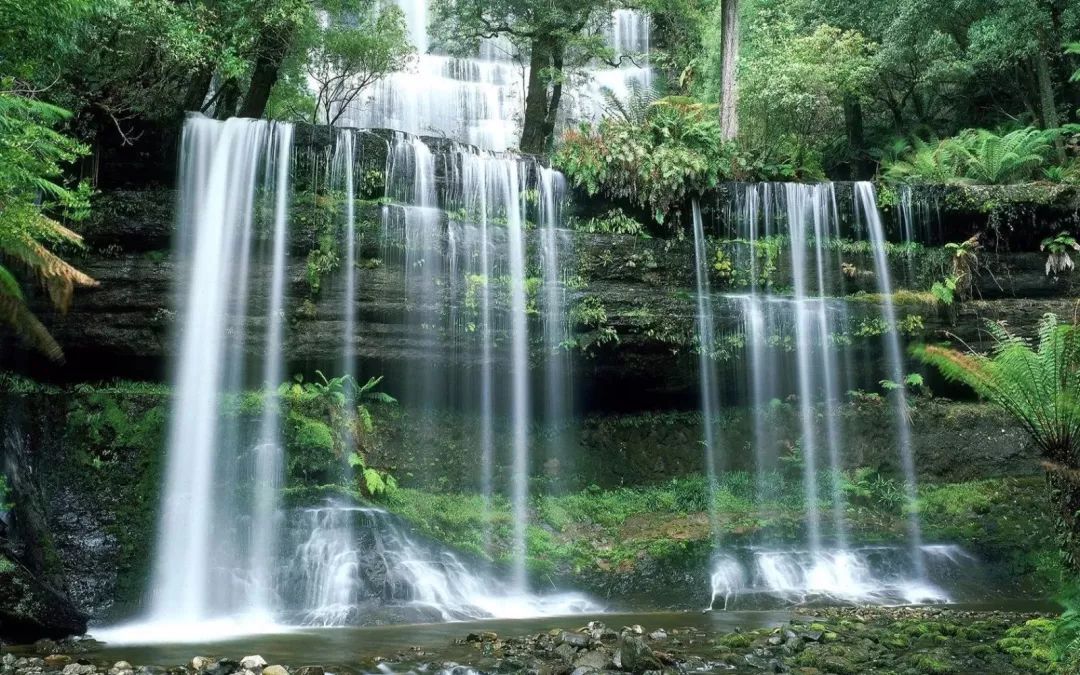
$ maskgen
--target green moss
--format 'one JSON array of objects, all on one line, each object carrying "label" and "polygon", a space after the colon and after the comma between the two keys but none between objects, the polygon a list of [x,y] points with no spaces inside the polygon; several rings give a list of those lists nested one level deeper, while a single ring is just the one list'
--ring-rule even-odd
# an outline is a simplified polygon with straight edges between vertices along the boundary
[{"label": "green moss", "polygon": [[740,649],[748,647],[752,644],[752,638],[746,634],[738,632],[734,632],[720,636],[717,640],[717,644],[732,649]]},{"label": "green moss", "polygon": [[921,673],[927,673],[933,675],[946,675],[950,673],[957,672],[955,666],[945,657],[941,655],[932,653],[923,653],[914,655],[911,659],[911,663],[916,670]]}]

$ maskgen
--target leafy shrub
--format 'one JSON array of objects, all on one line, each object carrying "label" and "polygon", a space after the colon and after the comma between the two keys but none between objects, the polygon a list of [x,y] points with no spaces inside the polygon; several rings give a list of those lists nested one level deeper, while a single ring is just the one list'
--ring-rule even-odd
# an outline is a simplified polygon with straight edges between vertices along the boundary
[{"label": "leafy shrub", "polygon": [[648,237],[645,226],[635,219],[625,214],[622,209],[617,208],[609,211],[601,217],[582,221],[574,220],[573,225],[575,230],[588,233],[596,233],[613,234]]},{"label": "leafy shrub", "polygon": [[624,118],[608,118],[595,125],[586,124],[565,134],[562,145],[554,156],[554,162],[576,184],[592,195],[602,194],[611,198],[628,199],[652,211],[658,222],[663,222],[669,210],[690,194],[714,186],[731,165],[732,147],[721,142],[721,135],[715,107],[680,98],[666,98],[653,102],[641,121]]}]

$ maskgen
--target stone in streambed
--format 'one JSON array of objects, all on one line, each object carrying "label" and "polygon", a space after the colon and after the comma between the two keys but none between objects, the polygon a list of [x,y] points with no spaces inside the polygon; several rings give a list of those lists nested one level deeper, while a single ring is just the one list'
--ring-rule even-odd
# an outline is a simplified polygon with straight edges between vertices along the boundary
[{"label": "stone in streambed", "polygon": [[659,629],[649,634],[649,639],[655,641],[659,641],[666,640],[668,636],[666,632],[662,629]]},{"label": "stone in streambed", "polygon": [[646,644],[642,638],[630,633],[625,633],[620,637],[618,650],[615,655],[614,660],[615,665],[622,670],[632,672],[639,673],[649,670],[661,670],[661,665],[655,656],[651,648]]},{"label": "stone in streambed", "polygon": [[262,675],[289,675],[288,670],[284,667],[280,665],[270,665],[262,669]]},{"label": "stone in streambed", "polygon": [[583,668],[597,670],[605,670],[612,662],[611,657],[606,653],[600,650],[592,650],[588,651],[583,651],[577,654],[573,661],[574,668]]},{"label": "stone in streambed", "polygon": [[95,667],[91,665],[80,664],[76,663],[72,663],[65,666],[62,671],[62,675],[93,675],[96,671]]},{"label": "stone in streambed", "polygon": [[309,665],[299,668],[295,673],[295,675],[325,675],[325,672],[322,666],[316,665]]},{"label": "stone in streambed", "polygon": [[72,660],[70,656],[59,654],[50,654],[44,658],[44,664],[49,667],[58,669],[70,664]]},{"label": "stone in streambed", "polygon": [[264,658],[259,655],[249,655],[240,660],[240,665],[244,670],[258,671],[268,665]]},{"label": "stone in streambed", "polygon": [[590,636],[585,634],[567,631],[564,631],[560,634],[559,639],[560,643],[569,645],[576,648],[583,648],[588,646],[591,640]]},{"label": "stone in streambed", "polygon": [[242,670],[238,661],[227,659],[220,659],[207,667],[204,672],[208,675],[232,675]]},{"label": "stone in streambed", "polygon": [[192,669],[198,672],[205,670],[212,664],[212,660],[206,657],[201,656],[197,656],[192,658],[190,665]]},{"label": "stone in streambed", "polygon": [[554,652],[560,659],[567,663],[571,663],[576,655],[577,649],[569,644],[563,643],[555,648]]}]

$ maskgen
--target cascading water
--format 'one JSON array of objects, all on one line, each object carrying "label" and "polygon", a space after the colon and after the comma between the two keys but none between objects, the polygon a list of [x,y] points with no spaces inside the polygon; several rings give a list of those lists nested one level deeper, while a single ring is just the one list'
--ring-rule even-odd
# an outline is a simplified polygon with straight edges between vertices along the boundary
[{"label": "cascading water", "polygon": [[[920,579],[926,575],[922,551],[922,536],[917,507],[917,483],[906,394],[902,384],[905,378],[903,357],[897,330],[887,330],[883,336],[885,347],[889,378],[898,385],[894,390],[896,415],[895,424],[897,442],[904,479],[908,510],[908,526],[911,555],[916,575]],[[893,300],[891,279],[885,247],[886,242],[884,227],[877,206],[873,183],[860,182],[855,185],[855,203],[861,212],[870,240],[874,258],[876,279],[882,298],[882,312],[886,325],[896,327],[897,319]]]},{"label": "cascading water", "polygon": [[[431,53],[429,0],[394,0],[405,15],[411,41],[418,54],[409,71],[396,73],[375,83],[370,94],[353,103],[338,122],[341,126],[368,128],[390,128],[418,135],[437,134],[493,151],[502,151],[517,145],[518,119],[524,106],[523,84],[527,79],[527,62],[512,44],[505,40],[491,39],[483,41],[476,57],[463,58]],[[626,99],[634,85],[651,86],[652,75],[648,60],[650,41],[650,23],[648,15],[638,10],[614,10],[606,36],[608,45],[615,54],[616,65],[598,64],[585,70],[582,82],[576,83],[560,116],[565,124],[598,118],[604,111],[603,89],[610,90],[617,98]]]},{"label": "cascading water", "polygon": [[284,603],[298,614],[297,621],[310,625],[327,626],[353,622],[353,617],[366,617],[369,622],[388,620],[419,622],[452,621],[487,618],[520,618],[543,615],[566,615],[596,609],[591,603],[576,594],[530,595],[518,593],[513,587],[470,570],[469,564],[448,551],[411,537],[392,515],[380,509],[330,504],[298,513],[295,552],[287,567],[288,589]]},{"label": "cascading water", "polygon": [[[844,440],[838,415],[841,391],[883,378],[902,383],[903,362],[894,310],[884,230],[870,184],[855,184],[855,201],[849,214],[841,215],[833,184],[758,184],[733,186],[734,205],[727,213],[728,237],[749,243],[750,293],[726,296],[742,310],[747,384],[752,412],[759,503],[765,508],[775,496],[776,440],[771,421],[775,406],[793,394],[801,433],[798,445],[806,514],[805,551],[760,549],[750,558],[723,551],[714,563],[712,603],[725,605],[741,593],[764,593],[780,599],[801,596],[900,602],[944,600],[944,594],[928,582],[924,560],[927,548],[922,543],[917,513],[909,508],[909,545],[906,557],[893,550],[887,574],[874,566],[879,559],[849,544],[845,499],[840,478]],[[843,296],[848,281],[840,269],[873,276],[883,298],[880,322],[884,325],[886,371],[873,375],[876,368],[844,334],[850,316]],[[902,391],[895,394],[897,446],[909,500],[914,500],[915,475]],[[837,242],[844,236],[864,237],[869,247],[872,269],[863,273],[843,261]],[[790,276],[777,282],[777,250],[789,247]],[[764,285],[766,267],[775,283],[790,283],[790,294],[782,294]],[[715,404],[703,395],[704,423],[715,417]],[[698,327],[703,342],[711,339],[709,325]],[[702,363],[702,383],[710,382],[709,364]],[[699,213],[695,211],[695,241],[701,240]],[[828,522],[822,518],[824,505],[831,507]],[[701,280],[699,271],[699,310],[701,314]]]},{"label": "cascading water", "polygon": [[539,218],[541,227],[544,307],[543,326],[545,356],[544,417],[551,434],[547,446],[547,468],[557,477],[570,471],[569,460],[564,450],[565,441],[562,431],[573,409],[572,365],[565,345],[571,334],[566,311],[566,285],[562,266],[563,256],[562,249],[569,246],[563,241],[567,232],[560,229],[562,204],[566,191],[565,177],[557,171],[539,166]]},{"label": "cascading water", "polygon": [[698,343],[699,383],[702,416],[704,461],[709,493],[709,515],[713,534],[719,532],[716,504],[717,476],[717,440],[716,436],[719,407],[719,398],[715,363],[710,353],[715,348],[713,304],[708,276],[708,261],[705,236],[700,205],[694,200],[692,207],[692,222],[694,237]]},{"label": "cascading water", "polygon": [[[168,446],[168,464],[157,546],[149,631],[155,626],[184,625],[190,630],[208,626],[207,619],[246,614],[248,625],[272,625],[275,600],[273,574],[277,545],[277,500],[281,459],[276,402],[272,393],[281,373],[282,314],[284,309],[284,265],[292,126],[239,119],[219,122],[196,116],[186,120],[182,148],[178,258],[186,265],[179,299],[182,318]],[[260,193],[270,194],[272,214],[269,297],[265,307],[266,347],[260,385],[269,386],[254,449],[235,418],[223,418],[221,403],[250,381],[244,370],[245,327],[250,311],[248,276],[260,222],[255,222]],[[219,497],[244,481],[251,484],[251,503]],[[238,534],[247,529],[250,539]]]}]

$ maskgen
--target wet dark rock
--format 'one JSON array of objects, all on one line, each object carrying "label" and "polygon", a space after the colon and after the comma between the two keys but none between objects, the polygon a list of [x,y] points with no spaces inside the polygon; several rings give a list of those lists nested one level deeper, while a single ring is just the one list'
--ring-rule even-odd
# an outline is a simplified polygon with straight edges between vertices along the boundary
[{"label": "wet dark rock", "polygon": [[561,643],[577,648],[582,648],[586,647],[590,644],[591,640],[590,636],[585,634],[567,631],[563,631],[560,635],[559,639]]},{"label": "wet dark rock", "polygon": [[643,639],[632,633],[625,633],[620,637],[618,650],[615,655],[614,662],[617,667],[625,671],[639,673],[652,669],[660,669],[661,665],[652,650]]},{"label": "wet dark rock", "polygon": [[598,670],[602,670],[608,667],[612,662],[612,658],[606,651],[598,649],[579,652],[573,661],[574,668],[588,668]]},{"label": "wet dark rock", "polygon": [[[87,616],[74,607],[66,597],[42,581],[21,564],[11,561],[0,552],[0,640],[26,644],[42,638],[60,639],[71,635],[85,633],[87,626]],[[56,653],[59,649],[58,645],[55,650],[37,653]],[[50,640],[47,647],[51,648],[57,644]]]},{"label": "wet dark rock", "polygon": [[316,665],[309,665],[301,667],[294,672],[294,675],[325,675],[325,672],[322,666]]},{"label": "wet dark rock", "polygon": [[204,672],[208,675],[231,675],[243,670],[239,662],[228,659],[221,659],[207,666]]}]

